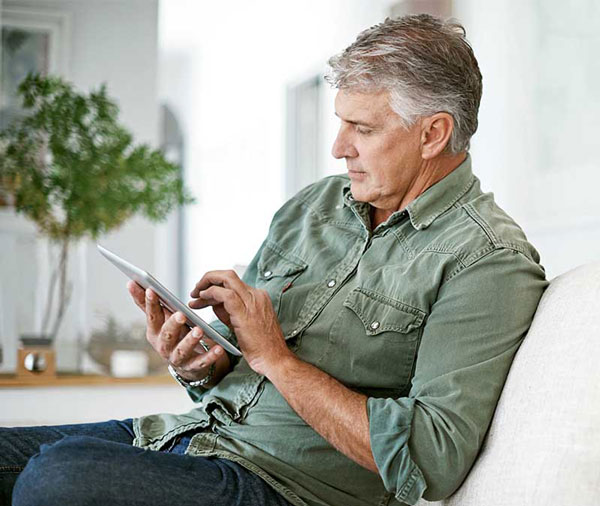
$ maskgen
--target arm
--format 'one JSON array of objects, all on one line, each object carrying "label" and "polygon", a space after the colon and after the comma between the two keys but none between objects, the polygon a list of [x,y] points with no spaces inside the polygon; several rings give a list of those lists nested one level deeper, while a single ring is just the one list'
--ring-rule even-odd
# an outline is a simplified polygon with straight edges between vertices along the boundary
[{"label": "arm", "polygon": [[499,249],[476,261],[442,284],[423,330],[411,389],[407,398],[370,398],[367,403],[370,425],[370,437],[375,461],[385,485],[400,500],[413,505],[421,496],[430,501],[436,501],[449,496],[459,487],[469,471],[478,453],[490,423],[513,358],[530,325],[540,298],[547,284],[542,269],[523,254],[507,249]]},{"label": "arm", "polygon": [[367,413],[367,397],[349,389],[332,377],[312,365],[300,360],[290,352],[283,358],[270,362],[270,366],[266,371],[266,375],[290,405],[303,419],[340,452],[372,472],[378,472],[371,450],[369,434],[369,423]]},{"label": "arm", "polygon": [[194,307],[222,304],[225,312],[221,316],[234,328],[242,351],[252,369],[267,376],[303,419],[340,451],[367,469],[378,472],[386,488],[400,501],[414,505],[422,496],[431,501],[447,497],[460,485],[470,468],[480,448],[514,355],[528,328],[546,283],[542,269],[522,254],[511,250],[499,249],[476,261],[443,283],[423,330],[411,391],[407,398],[367,398],[350,390],[320,370],[299,360],[287,347],[266,293],[246,286],[232,273],[217,271],[206,274],[191,295],[199,298],[190,304]]}]

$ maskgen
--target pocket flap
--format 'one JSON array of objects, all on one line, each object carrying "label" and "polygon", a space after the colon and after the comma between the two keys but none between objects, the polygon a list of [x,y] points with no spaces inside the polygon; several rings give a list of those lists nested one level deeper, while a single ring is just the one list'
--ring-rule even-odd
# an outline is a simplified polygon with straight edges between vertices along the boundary
[{"label": "pocket flap", "polygon": [[283,277],[298,273],[306,269],[307,264],[297,257],[283,250],[273,243],[267,243],[262,252],[258,264],[259,275],[261,279],[266,280],[275,277]]},{"label": "pocket flap", "polygon": [[347,297],[343,305],[351,309],[362,320],[367,335],[376,335],[383,332],[392,331],[406,334],[420,327],[425,319],[426,313],[409,305],[376,292],[362,288],[356,288]]}]

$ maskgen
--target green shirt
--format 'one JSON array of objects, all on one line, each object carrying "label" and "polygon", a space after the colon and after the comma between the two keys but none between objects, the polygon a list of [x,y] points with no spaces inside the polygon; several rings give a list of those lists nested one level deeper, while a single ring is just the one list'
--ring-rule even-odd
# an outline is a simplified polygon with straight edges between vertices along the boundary
[{"label": "green shirt", "polygon": [[[347,176],[330,176],[304,189],[281,208],[274,217],[266,239],[245,273],[244,282],[269,292],[289,347],[303,360],[333,376],[349,388],[366,395],[372,451],[379,473],[372,473],[337,451],[292,410],[270,381],[252,371],[243,358],[211,391],[189,391],[199,407],[185,415],[159,414],[135,420],[136,446],[157,450],[183,431],[197,430],[186,452],[191,455],[217,456],[234,460],[262,477],[295,505],[357,505],[415,504],[421,496],[431,501],[446,497],[459,486],[472,465],[486,433],[513,357],[526,333],[547,282],[537,254],[515,222],[495,204],[491,193],[482,193],[468,156],[463,164],[372,231],[368,204],[353,200]],[[221,323],[218,328],[235,340]]]}]

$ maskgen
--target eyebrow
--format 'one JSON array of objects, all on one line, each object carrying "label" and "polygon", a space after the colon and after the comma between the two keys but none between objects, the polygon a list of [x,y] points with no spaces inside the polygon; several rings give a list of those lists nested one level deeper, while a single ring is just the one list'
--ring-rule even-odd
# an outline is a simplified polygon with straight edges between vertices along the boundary
[{"label": "eyebrow", "polygon": [[335,116],[344,121],[351,124],[355,125],[359,125],[366,126],[372,128],[374,128],[378,126],[375,124],[364,121],[358,120],[352,120],[341,118],[337,112],[334,112]]}]

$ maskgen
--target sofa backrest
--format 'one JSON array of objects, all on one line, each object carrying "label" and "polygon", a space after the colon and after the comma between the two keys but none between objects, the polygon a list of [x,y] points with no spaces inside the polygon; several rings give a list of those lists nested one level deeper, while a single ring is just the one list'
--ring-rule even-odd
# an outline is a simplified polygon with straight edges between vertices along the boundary
[{"label": "sofa backrest", "polygon": [[600,262],[576,268],[552,280],[539,305],[531,327],[515,358],[482,451],[462,486],[450,499],[436,503],[419,502],[424,506],[434,504],[446,506],[593,506],[600,506]]}]

